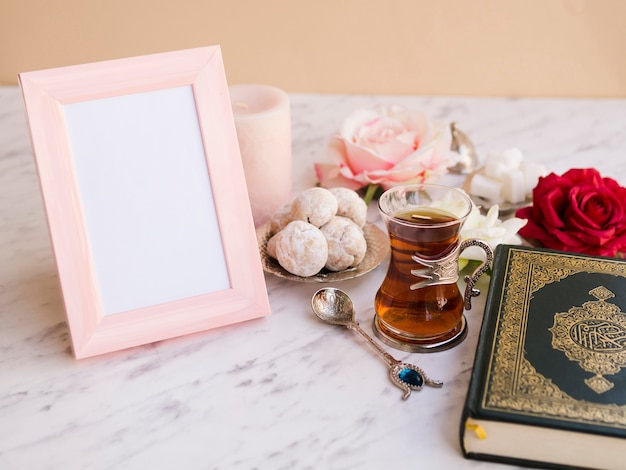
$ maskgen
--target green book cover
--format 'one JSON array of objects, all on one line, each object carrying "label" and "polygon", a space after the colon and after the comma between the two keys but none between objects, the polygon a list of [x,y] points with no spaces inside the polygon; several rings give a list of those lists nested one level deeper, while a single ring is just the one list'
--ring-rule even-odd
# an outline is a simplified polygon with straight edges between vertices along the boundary
[{"label": "green book cover", "polygon": [[527,247],[502,245],[497,247],[475,360],[461,425],[461,446],[465,457],[553,468],[626,468],[626,386],[626,261]]}]

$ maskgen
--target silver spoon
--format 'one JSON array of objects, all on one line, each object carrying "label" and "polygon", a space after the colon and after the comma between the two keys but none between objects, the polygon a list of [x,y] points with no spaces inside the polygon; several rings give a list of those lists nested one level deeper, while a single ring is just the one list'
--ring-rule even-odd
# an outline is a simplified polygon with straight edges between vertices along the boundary
[{"label": "silver spoon", "polygon": [[312,298],[312,308],[315,314],[323,321],[327,323],[344,326],[360,334],[386,362],[390,369],[390,377],[393,383],[404,391],[402,398],[406,400],[410,395],[412,390],[420,390],[424,383],[434,387],[441,387],[443,382],[428,378],[424,371],[417,366],[399,361],[390,355],[363,330],[355,320],[355,313],[352,300],[345,292],[336,288],[322,288],[315,293]]},{"label": "silver spoon", "polygon": [[453,166],[449,168],[449,172],[460,174],[468,174],[473,172],[478,166],[478,157],[474,146],[472,142],[466,134],[456,127],[456,123],[452,122],[450,125],[450,129],[452,138],[450,151],[457,152],[459,161]]}]

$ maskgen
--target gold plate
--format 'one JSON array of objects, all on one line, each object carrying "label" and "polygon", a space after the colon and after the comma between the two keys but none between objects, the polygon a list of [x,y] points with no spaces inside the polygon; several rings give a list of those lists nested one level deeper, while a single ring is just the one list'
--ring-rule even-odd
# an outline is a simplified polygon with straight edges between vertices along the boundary
[{"label": "gold plate", "polygon": [[385,258],[389,252],[389,241],[386,233],[374,224],[367,222],[363,229],[365,238],[367,243],[367,250],[364,259],[356,266],[341,271],[333,272],[324,268],[318,274],[307,277],[298,276],[290,273],[280,266],[277,260],[268,255],[266,250],[267,242],[271,236],[269,223],[264,224],[257,228],[256,232],[263,268],[267,272],[285,279],[302,282],[310,282],[327,283],[341,281],[358,277],[369,272],[378,266]]}]

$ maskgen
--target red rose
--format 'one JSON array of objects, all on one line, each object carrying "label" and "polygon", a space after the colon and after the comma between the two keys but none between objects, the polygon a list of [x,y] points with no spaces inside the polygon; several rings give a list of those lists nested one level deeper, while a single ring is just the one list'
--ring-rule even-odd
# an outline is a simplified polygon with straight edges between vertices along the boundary
[{"label": "red rose", "polygon": [[545,177],[541,177],[533,191],[533,205],[516,211],[516,217],[528,219],[528,223],[519,231],[520,236],[538,241],[545,247],[558,250],[613,257],[617,256],[622,257],[626,252],[626,189],[610,178],[604,178],[594,169],[571,169],[561,176],[551,173]]}]

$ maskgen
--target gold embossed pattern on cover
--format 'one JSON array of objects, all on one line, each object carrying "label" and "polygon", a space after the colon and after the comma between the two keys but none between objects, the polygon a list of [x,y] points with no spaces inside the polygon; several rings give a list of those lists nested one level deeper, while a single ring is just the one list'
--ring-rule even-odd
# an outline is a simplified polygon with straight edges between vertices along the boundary
[{"label": "gold embossed pattern on cover", "polygon": [[552,344],[554,348],[564,352],[570,360],[578,362],[580,367],[586,371],[594,373],[595,376],[585,379],[585,383],[599,395],[613,388],[614,384],[603,376],[618,373],[622,367],[626,367],[626,316],[618,307],[606,301],[614,296],[613,292],[603,286],[599,286],[588,293],[599,300],[586,302],[580,307],[572,307],[566,312],[558,312],[554,318],[554,325],[550,330],[553,336]]},{"label": "gold embossed pattern on cover", "polygon": [[[496,336],[492,344],[492,359],[487,372],[487,386],[481,398],[482,406],[487,410],[512,412],[516,414],[574,421],[605,424],[613,427],[626,428],[626,406],[612,403],[600,403],[576,399],[559,388],[552,379],[541,374],[525,356],[527,326],[530,302],[542,288],[554,283],[559,283],[570,276],[582,273],[599,273],[626,278],[626,263],[617,260],[583,257],[568,254],[539,252],[512,248],[506,261],[506,289],[501,293]],[[579,307],[573,306],[571,311],[585,310],[586,317],[582,320],[574,315],[568,324],[559,320],[557,326],[559,340],[552,346],[554,350],[567,351],[568,358],[579,361],[580,367],[594,374],[586,383],[589,388],[596,386],[600,390],[607,387],[603,382],[603,375],[608,375],[624,366],[622,360],[626,361],[625,343],[622,336],[626,331],[626,323],[621,322],[624,315],[617,306],[607,301],[610,297],[600,286],[589,293],[598,301],[590,301]],[[590,318],[600,318],[615,324],[614,342],[594,338],[592,342],[579,336],[572,328],[578,321],[580,329],[584,327],[583,323],[592,324]],[[584,345],[588,346],[587,352],[583,353]],[[567,341],[570,347],[561,347]],[[572,343],[578,343],[579,348],[573,347]],[[605,335],[608,330],[603,326]]]}]

